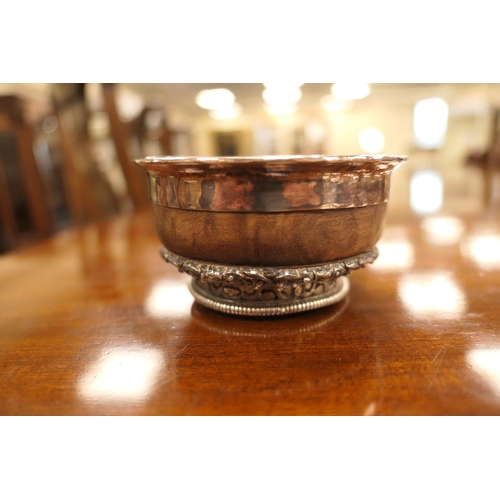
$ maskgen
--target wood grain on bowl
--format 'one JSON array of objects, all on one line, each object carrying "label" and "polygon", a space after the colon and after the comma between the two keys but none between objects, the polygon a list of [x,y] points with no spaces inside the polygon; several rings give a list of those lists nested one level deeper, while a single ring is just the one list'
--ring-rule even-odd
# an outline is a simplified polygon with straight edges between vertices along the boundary
[{"label": "wood grain on bowl", "polygon": [[205,212],[174,209],[153,205],[153,209],[157,231],[162,242],[168,249],[179,255],[190,258],[212,262],[229,264],[269,266],[292,266],[309,265],[335,261],[370,250],[376,243],[380,237],[387,205],[385,203],[360,208],[274,213],[221,213],[210,211]]}]

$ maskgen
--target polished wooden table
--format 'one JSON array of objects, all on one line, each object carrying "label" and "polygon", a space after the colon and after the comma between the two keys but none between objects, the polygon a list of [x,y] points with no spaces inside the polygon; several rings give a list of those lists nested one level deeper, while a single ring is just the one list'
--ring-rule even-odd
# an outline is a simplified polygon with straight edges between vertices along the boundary
[{"label": "polished wooden table", "polygon": [[160,259],[152,214],[148,211],[61,233],[44,243],[0,257],[0,414],[7,415],[463,415],[500,414],[500,216],[493,210],[467,219],[456,217],[410,217],[388,220],[379,247],[381,255],[376,263],[352,274],[350,296],[341,303],[320,310],[277,319],[247,319],[223,315],[195,304],[186,287],[187,277]]}]

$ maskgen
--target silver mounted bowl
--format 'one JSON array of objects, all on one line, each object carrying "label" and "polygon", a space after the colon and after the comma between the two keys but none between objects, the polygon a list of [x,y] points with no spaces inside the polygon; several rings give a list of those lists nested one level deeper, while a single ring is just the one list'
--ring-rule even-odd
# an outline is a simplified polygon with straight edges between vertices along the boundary
[{"label": "silver mounted bowl", "polygon": [[155,157],[135,161],[148,172],[151,198],[157,231],[163,244],[161,250],[162,257],[193,277],[190,289],[196,300],[207,307],[223,312],[240,315],[280,315],[309,310],[335,303],[345,297],[349,288],[348,273],[374,261],[378,254],[375,245],[381,235],[389,194],[391,172],[407,160],[401,156],[275,156],[269,157],[178,158],[174,157]]}]

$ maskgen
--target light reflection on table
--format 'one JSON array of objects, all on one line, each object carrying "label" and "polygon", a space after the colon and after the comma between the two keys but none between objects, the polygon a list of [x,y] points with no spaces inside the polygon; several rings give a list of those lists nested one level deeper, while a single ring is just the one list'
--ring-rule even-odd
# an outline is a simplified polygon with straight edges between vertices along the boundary
[{"label": "light reflection on table", "polygon": [[500,270],[500,236],[495,234],[482,234],[473,236],[464,241],[461,248],[463,256],[470,259],[480,268],[486,270]]},{"label": "light reflection on table", "polygon": [[414,248],[407,235],[407,229],[403,226],[399,225],[386,227],[380,241],[376,244],[379,251],[379,256],[371,267],[374,272],[399,272],[402,270],[411,268],[414,263],[415,255]]},{"label": "light reflection on table", "polygon": [[170,318],[176,316],[184,316],[189,315],[194,299],[187,287],[187,280],[161,280],[155,284],[146,298],[145,305],[146,314],[154,318]]},{"label": "light reflection on table", "polygon": [[421,225],[426,239],[429,244],[438,246],[447,245],[455,245],[460,241],[465,230],[465,225],[461,220],[455,217],[436,216],[434,217],[428,217],[423,220]]},{"label": "light reflection on table", "polygon": [[480,348],[476,349],[471,349],[467,354],[467,360],[470,365],[483,379],[491,388],[495,392],[500,396],[500,348],[491,349],[489,348]]},{"label": "light reflection on table", "polygon": [[398,292],[399,296],[408,312],[419,318],[439,319],[445,319],[456,320],[460,319],[467,309],[466,295],[451,274],[447,272],[431,272],[433,273],[414,274],[410,274],[402,276],[399,283]]},{"label": "light reflection on table", "polygon": [[160,349],[148,347],[138,347],[131,349],[129,345],[111,347],[90,365],[87,372],[82,376],[79,382],[79,394],[85,400],[95,400],[99,402],[105,401],[110,403],[119,402],[141,402],[150,396],[159,375],[164,368],[165,361]]}]

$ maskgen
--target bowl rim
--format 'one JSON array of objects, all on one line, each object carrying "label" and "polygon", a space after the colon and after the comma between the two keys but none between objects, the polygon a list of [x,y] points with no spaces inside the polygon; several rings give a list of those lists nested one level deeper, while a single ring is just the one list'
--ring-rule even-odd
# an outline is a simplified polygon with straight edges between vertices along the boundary
[{"label": "bowl rim", "polygon": [[407,161],[407,155],[299,155],[269,155],[265,156],[212,156],[150,156],[140,159],[136,159],[135,163],[144,168],[164,165],[173,166],[184,166],[189,165],[202,166],[206,166],[247,165],[288,165],[321,164],[330,165],[352,163],[375,164],[387,164],[402,163]]}]

